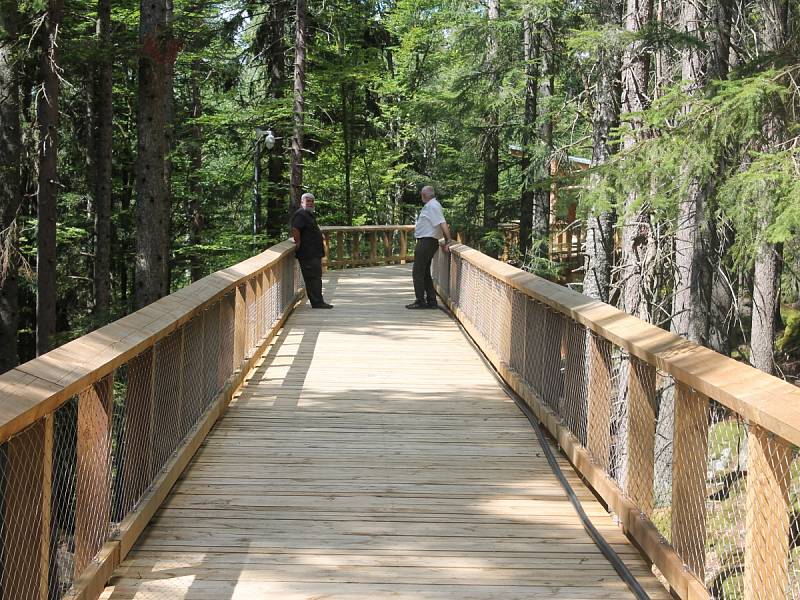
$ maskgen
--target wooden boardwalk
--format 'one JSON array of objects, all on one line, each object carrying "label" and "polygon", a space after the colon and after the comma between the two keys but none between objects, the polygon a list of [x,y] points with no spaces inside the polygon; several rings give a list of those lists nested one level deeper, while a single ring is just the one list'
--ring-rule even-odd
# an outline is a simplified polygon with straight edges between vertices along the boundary
[{"label": "wooden boardwalk", "polygon": [[[332,311],[312,310],[306,305],[293,314],[247,386],[216,426],[133,551],[110,582],[102,598],[230,600],[259,599],[438,599],[629,598],[633,597],[585,533],[549,467],[529,423],[501,388],[452,320],[442,311],[408,311],[403,305],[413,299],[408,265],[329,273],[324,296],[337,307]],[[563,459],[561,464],[597,527],[630,567],[654,599],[669,597],[642,559]]]}]

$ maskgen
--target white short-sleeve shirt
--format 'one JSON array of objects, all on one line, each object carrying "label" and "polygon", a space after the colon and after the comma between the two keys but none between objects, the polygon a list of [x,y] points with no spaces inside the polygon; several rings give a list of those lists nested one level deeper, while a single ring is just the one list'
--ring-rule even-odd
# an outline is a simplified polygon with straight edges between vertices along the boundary
[{"label": "white short-sleeve shirt", "polygon": [[431,198],[423,207],[417,217],[415,224],[415,238],[420,238],[429,237],[439,239],[443,237],[443,233],[441,225],[446,222],[441,205],[436,198]]}]

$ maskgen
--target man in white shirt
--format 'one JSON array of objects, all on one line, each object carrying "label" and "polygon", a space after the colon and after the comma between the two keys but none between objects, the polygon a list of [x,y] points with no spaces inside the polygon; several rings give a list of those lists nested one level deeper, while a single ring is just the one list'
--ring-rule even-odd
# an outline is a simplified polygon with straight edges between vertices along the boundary
[{"label": "man in white shirt", "polygon": [[[439,247],[439,239],[443,237],[447,245],[451,242],[450,231],[443,214],[442,206],[435,197],[435,192],[433,186],[424,186],[421,191],[421,197],[424,205],[416,219],[415,228],[416,243],[413,268],[413,281],[416,301],[405,306],[409,309],[433,309],[438,308],[435,291],[430,269],[433,258]],[[450,252],[446,244],[444,250]]]}]

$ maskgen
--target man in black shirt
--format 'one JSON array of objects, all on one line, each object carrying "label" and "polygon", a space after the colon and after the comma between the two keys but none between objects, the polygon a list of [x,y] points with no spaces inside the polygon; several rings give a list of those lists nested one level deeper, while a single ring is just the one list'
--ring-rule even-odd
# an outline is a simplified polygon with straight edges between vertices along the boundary
[{"label": "man in black shirt", "polygon": [[310,193],[306,193],[301,196],[300,207],[294,214],[291,223],[291,230],[296,249],[295,255],[298,261],[305,284],[306,292],[312,308],[329,309],[334,307],[324,302],[322,292],[322,258],[325,254],[322,233],[316,222],[314,211],[314,196]]}]

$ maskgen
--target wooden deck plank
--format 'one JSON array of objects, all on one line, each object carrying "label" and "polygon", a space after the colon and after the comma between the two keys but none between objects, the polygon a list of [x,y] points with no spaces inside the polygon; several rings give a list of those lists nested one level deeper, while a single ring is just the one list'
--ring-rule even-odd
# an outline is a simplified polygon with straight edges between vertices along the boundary
[{"label": "wooden deck plank", "polygon": [[[261,366],[214,429],[102,596],[108,600],[180,598],[203,600],[349,598],[356,599],[628,598],[633,597],[585,533],[550,469],[527,421],[503,391],[454,323],[442,311],[409,311],[404,308],[411,289],[408,265],[328,273],[324,291],[337,308],[324,312],[301,307],[273,342]],[[643,560],[562,457],[559,461],[595,524],[655,599],[669,597]]]}]

